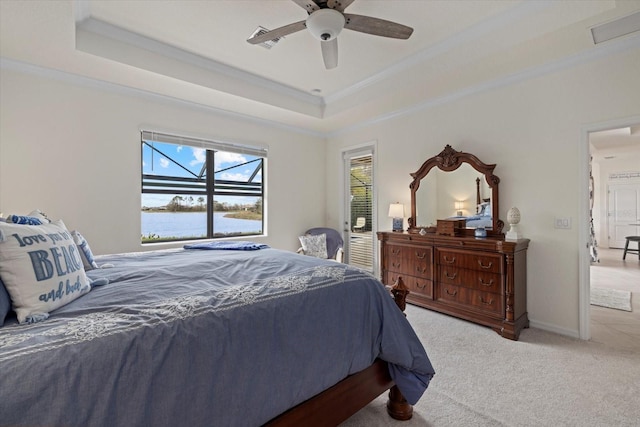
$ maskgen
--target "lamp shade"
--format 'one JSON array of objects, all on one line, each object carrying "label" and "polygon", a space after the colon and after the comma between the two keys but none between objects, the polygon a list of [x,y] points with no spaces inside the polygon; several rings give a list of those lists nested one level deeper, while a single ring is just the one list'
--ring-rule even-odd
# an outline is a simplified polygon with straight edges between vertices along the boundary
[{"label": "lamp shade", "polygon": [[456,210],[456,215],[458,216],[462,216],[463,214],[462,210],[464,206],[464,202],[460,201],[455,201],[454,204],[454,206]]},{"label": "lamp shade", "polygon": [[388,216],[392,218],[404,218],[404,205],[399,203],[391,203],[389,209]]}]

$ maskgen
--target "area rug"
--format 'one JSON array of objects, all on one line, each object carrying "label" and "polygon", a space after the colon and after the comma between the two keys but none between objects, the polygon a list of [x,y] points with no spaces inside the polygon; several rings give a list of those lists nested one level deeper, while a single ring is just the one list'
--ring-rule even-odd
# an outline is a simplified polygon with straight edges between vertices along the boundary
[{"label": "area rug", "polygon": [[590,292],[590,301],[591,305],[595,305],[610,308],[632,312],[631,301],[631,291],[591,287]]}]

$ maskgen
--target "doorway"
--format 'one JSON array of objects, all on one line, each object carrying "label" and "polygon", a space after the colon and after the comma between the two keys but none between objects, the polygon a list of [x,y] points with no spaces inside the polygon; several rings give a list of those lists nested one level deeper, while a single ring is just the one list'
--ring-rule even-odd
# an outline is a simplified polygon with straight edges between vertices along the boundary
[{"label": "doorway", "polygon": [[373,273],[375,272],[376,260],[375,216],[374,151],[373,146],[369,146],[344,153],[345,200],[344,225],[343,229],[345,244],[345,262]]},{"label": "doorway", "polygon": [[[626,261],[622,260],[625,237],[631,235],[640,235],[640,226],[631,225],[640,222],[640,179],[640,117],[632,120],[604,124],[585,131],[583,138],[588,167],[583,169],[591,172],[594,180],[588,192],[582,189],[582,194],[588,194],[581,205],[586,206],[592,199],[593,207],[581,213],[581,225],[590,224],[586,227],[581,227],[581,242],[587,241],[587,254],[581,248],[580,295],[580,337],[612,346],[630,348],[640,351],[640,337],[634,331],[640,330],[640,262],[636,256],[627,257]],[[599,306],[591,304],[591,294],[601,293],[602,289],[631,292],[632,312]],[[584,230],[589,230],[588,236],[583,234]]]},{"label": "doorway", "polygon": [[[608,205],[607,209],[608,229],[608,248],[624,248],[626,241],[626,236],[640,236],[640,183],[634,183],[630,180],[640,180],[640,167],[638,167],[638,178],[628,177],[631,182],[623,184],[607,184],[607,191]],[[625,176],[629,173],[617,173],[617,176]]]}]

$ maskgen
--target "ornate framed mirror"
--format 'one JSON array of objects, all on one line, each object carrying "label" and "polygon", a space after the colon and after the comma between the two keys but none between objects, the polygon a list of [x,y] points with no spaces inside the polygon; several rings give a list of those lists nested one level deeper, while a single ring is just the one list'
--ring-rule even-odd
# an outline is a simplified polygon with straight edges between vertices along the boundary
[{"label": "ornate framed mirror", "polygon": [[417,172],[409,174],[414,178],[410,185],[411,195],[411,215],[409,219],[409,232],[419,232],[423,229],[427,232],[434,232],[437,219],[457,219],[465,221],[464,235],[473,235],[476,228],[484,228],[489,236],[502,235],[504,223],[499,217],[499,193],[498,188],[500,180],[493,172],[496,164],[486,164],[472,154],[454,150],[450,145],[446,145],[442,152],[424,162]]}]

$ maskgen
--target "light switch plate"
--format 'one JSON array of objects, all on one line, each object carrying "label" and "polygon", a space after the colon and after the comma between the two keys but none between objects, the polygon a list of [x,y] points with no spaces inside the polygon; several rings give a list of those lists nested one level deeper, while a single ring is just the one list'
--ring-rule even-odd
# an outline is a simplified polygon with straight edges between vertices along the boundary
[{"label": "light switch plate", "polygon": [[560,218],[556,217],[555,220],[555,228],[558,229],[571,229],[571,218]]}]

